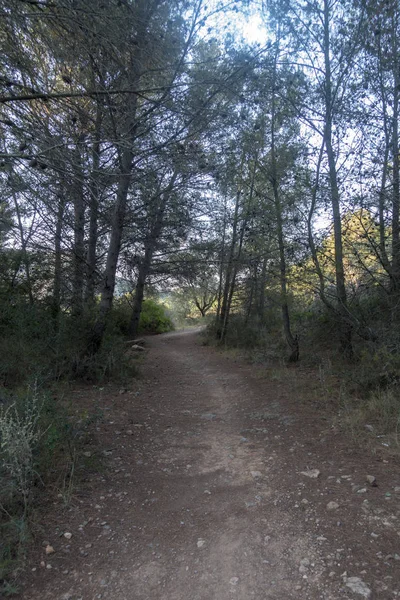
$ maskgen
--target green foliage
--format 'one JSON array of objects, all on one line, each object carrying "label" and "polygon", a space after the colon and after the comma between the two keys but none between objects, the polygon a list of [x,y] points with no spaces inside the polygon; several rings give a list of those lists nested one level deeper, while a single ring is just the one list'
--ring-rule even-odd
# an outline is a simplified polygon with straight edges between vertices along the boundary
[{"label": "green foliage", "polygon": [[[268,312],[268,321],[262,322],[255,316],[248,320],[241,314],[232,314],[230,317],[229,326],[224,343],[227,348],[236,348],[242,350],[248,360],[254,362],[261,363],[272,360],[281,360],[285,355],[285,348],[280,330],[280,322],[273,310]],[[214,321],[208,325],[205,337],[206,345],[216,339],[216,323]]]},{"label": "green foliage", "polygon": [[144,333],[159,334],[168,332],[173,330],[174,326],[171,320],[166,313],[166,309],[164,305],[152,299],[148,299],[143,302],[142,311],[139,324],[139,332]]},{"label": "green foliage", "polygon": [[0,413],[0,595],[12,592],[17,573],[22,568],[33,530],[32,515],[44,489],[59,491],[66,502],[71,499],[76,473],[87,468],[82,449],[93,425],[102,417],[102,413],[76,415],[76,408],[60,394],[52,394],[34,386],[26,392],[16,392],[4,398],[4,405]]},{"label": "green foliage", "polygon": [[[167,313],[167,306],[154,299],[144,299],[142,306],[142,310],[139,323],[139,333],[156,334],[165,333],[174,330],[174,325]],[[133,299],[131,294],[126,294],[115,301],[111,318],[110,331],[114,330],[120,334],[125,335],[129,335],[129,329],[132,312]]]},{"label": "green foliage", "polygon": [[[14,403],[0,411],[0,467],[11,487],[23,499],[24,517],[27,514],[35,471],[34,460],[34,455],[42,433],[39,423],[42,408],[40,403],[41,401],[35,388],[27,397],[24,403],[23,410],[19,410],[18,404]],[[3,486],[3,491],[7,491],[7,486]]]},{"label": "green foliage", "polygon": [[48,307],[42,304],[32,306],[22,303],[0,303],[0,384],[7,388],[14,388],[38,380],[41,384],[50,383],[55,380],[82,379],[89,381],[122,380],[128,376],[134,375],[135,371],[124,347],[122,336],[117,327],[112,324],[108,330],[101,348],[94,356],[87,353],[87,345],[95,318],[94,314],[85,316],[81,319],[76,319],[62,312],[55,319]]},{"label": "green foliage", "polygon": [[[35,387],[24,394],[17,394],[0,412],[0,532],[0,590],[11,593],[13,576],[23,562],[28,543],[31,535],[29,522],[32,508],[35,501],[36,484],[42,485],[47,473],[45,468],[59,456],[55,443],[47,447],[50,424],[46,415],[48,403],[46,396]],[[51,423],[53,428],[60,428],[62,421],[58,412]],[[47,456],[46,461],[42,462],[43,455]]]}]

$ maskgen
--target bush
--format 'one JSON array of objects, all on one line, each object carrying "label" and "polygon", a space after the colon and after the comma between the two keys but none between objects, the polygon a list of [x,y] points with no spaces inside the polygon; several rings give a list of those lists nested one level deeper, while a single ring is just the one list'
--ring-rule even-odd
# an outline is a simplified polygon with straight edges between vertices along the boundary
[{"label": "bush", "polygon": [[20,567],[23,560],[30,533],[29,518],[33,500],[33,494],[35,483],[40,475],[37,469],[36,460],[41,439],[44,432],[40,422],[43,408],[43,400],[36,387],[23,398],[14,401],[0,411],[0,565],[0,591],[10,594],[13,587],[9,580],[10,576],[15,580],[15,571]]},{"label": "bush", "polygon": [[[243,349],[250,360],[257,362],[262,362],[267,359],[280,359],[285,356],[285,347],[280,327],[279,321],[271,319],[268,325],[261,323],[258,318],[253,317],[247,321],[241,314],[232,314],[229,320],[229,324],[225,340],[225,344],[227,347]],[[211,343],[216,340],[217,330],[217,325],[214,319],[213,322],[208,325],[205,336],[205,343]]]},{"label": "bush", "polygon": [[51,490],[61,494],[66,503],[70,500],[73,490],[76,473],[84,472],[87,467],[84,455],[81,451],[88,439],[92,425],[102,416],[101,412],[78,414],[70,410],[70,404],[48,392],[39,390],[37,386],[32,386],[27,393],[14,393],[13,397],[5,398],[3,407],[0,413],[0,595],[12,592],[19,570],[24,566],[25,556],[31,537],[35,532],[32,517],[37,507],[41,505],[44,491],[51,496]]},{"label": "bush", "polygon": [[[167,313],[167,307],[163,304],[153,299],[145,299],[142,305],[142,311],[139,323],[139,333],[158,334],[164,333],[174,330],[174,325]],[[110,330],[123,335],[128,335],[132,312],[133,299],[131,294],[127,294],[117,299],[114,304],[111,321]]]},{"label": "bush", "polygon": [[[35,471],[34,466],[34,454],[42,433],[39,426],[39,422],[42,408],[40,399],[35,388],[32,393],[27,396],[23,410],[19,410],[15,402],[0,412],[0,459],[1,471],[6,474],[5,477],[13,493],[19,495],[23,503],[23,516],[27,514]],[[7,486],[3,486],[3,492],[7,491]]]},{"label": "bush", "polygon": [[159,334],[168,332],[173,330],[174,326],[170,318],[167,316],[165,306],[151,299],[148,299],[143,302],[142,311],[139,324],[139,332],[144,333]]}]

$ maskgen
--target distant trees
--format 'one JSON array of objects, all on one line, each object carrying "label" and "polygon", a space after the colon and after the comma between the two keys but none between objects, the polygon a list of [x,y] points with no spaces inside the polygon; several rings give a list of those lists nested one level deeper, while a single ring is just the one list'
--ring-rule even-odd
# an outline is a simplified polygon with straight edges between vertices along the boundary
[{"label": "distant trees", "polygon": [[[1,1],[3,62],[0,68],[0,180],[1,184],[0,239],[5,304],[15,295],[29,306],[46,306],[56,331],[63,317],[87,325],[83,354],[95,354],[101,349],[110,319],[117,280],[123,277],[134,296],[130,332],[136,335],[146,285],[156,286],[165,281],[191,295],[200,315],[215,308],[217,339],[226,340],[232,316],[240,313],[246,323],[265,323],[271,303],[277,308],[288,358],[299,357],[299,324],[294,319],[297,285],[317,296],[336,321],[341,355],[351,357],[356,339],[375,340],[376,332],[357,313],[355,278],[373,295],[378,287],[392,307],[390,319],[394,319],[400,279],[399,93],[399,9],[395,0],[379,3],[363,0],[269,2],[263,9],[266,44],[249,46],[226,20],[225,29],[218,28],[219,15],[244,14],[249,8],[245,2],[209,7],[204,0],[94,1],[85,0],[30,3]],[[351,241],[358,268],[348,262],[349,230],[357,219],[363,242]]]}]

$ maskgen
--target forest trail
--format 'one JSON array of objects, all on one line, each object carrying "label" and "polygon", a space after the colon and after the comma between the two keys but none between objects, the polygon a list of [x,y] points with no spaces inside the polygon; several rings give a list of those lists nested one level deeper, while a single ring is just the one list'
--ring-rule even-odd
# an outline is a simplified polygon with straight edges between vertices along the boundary
[{"label": "forest trail", "polygon": [[[85,489],[75,495],[66,510],[59,503],[49,512],[43,539],[54,547],[55,552],[46,556],[41,542],[34,553],[31,574],[20,597],[32,600],[250,600],[374,598],[391,599],[400,596],[400,570],[399,473],[391,457],[372,457],[356,449],[318,413],[316,402],[302,403],[295,396],[296,385],[290,384],[291,368],[281,380],[264,375],[262,370],[203,346],[197,333],[183,332],[150,338],[141,378],[133,381],[131,389],[111,395],[106,387],[101,396],[82,392],[81,396],[101,409],[105,417],[99,422],[91,451],[104,454],[103,473],[91,473]],[[366,475],[376,476],[378,487],[372,487],[366,481]],[[72,533],[70,541],[63,536],[65,532]]]}]

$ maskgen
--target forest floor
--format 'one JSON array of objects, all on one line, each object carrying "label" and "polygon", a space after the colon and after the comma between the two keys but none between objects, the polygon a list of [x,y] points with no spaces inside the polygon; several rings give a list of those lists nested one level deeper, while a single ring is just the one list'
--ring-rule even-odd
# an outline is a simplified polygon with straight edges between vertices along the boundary
[{"label": "forest floor", "polygon": [[[396,457],[363,451],[332,425],[332,418],[320,404],[320,387],[314,376],[303,367],[285,367],[280,371],[247,364],[240,359],[201,344],[201,336],[190,331],[149,338],[140,376],[124,391],[109,385],[101,390],[88,387],[76,390],[76,400],[82,409],[101,411],[104,417],[96,423],[85,454],[99,460],[100,469],[93,468],[75,490],[67,506],[60,496],[47,511],[43,532],[32,552],[29,573],[19,598],[34,600],[234,600],[345,599],[355,598],[390,599],[400,597],[400,473]],[[55,551],[46,555],[48,544]]]}]

